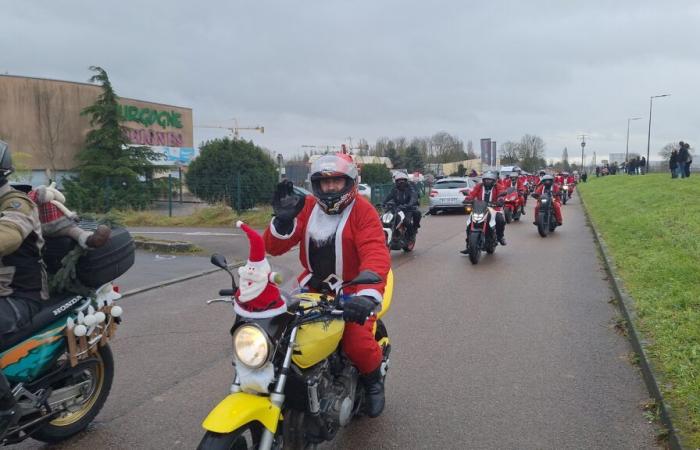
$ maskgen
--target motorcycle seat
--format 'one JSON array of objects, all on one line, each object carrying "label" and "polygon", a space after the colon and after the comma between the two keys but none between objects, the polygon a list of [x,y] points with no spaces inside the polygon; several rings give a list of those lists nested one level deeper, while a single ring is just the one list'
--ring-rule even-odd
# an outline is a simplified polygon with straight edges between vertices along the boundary
[{"label": "motorcycle seat", "polygon": [[75,294],[61,294],[50,299],[45,303],[40,311],[35,314],[32,318],[31,324],[22,329],[0,344],[0,352],[4,351],[30,337],[57,320],[71,313],[81,302],[82,296]]}]

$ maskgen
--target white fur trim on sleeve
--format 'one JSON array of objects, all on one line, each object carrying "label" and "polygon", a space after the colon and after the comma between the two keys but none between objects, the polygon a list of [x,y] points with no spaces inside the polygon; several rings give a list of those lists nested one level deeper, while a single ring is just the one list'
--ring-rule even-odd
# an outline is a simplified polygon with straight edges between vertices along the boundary
[{"label": "white fur trim on sleeve", "polygon": [[289,239],[294,233],[296,229],[297,225],[297,220],[295,217],[293,223],[293,227],[290,233],[286,235],[283,235],[279,233],[276,229],[274,225],[274,217],[270,223],[270,231],[272,235],[276,238],[281,239]]},{"label": "white fur trim on sleeve", "polygon": [[360,296],[365,296],[373,298],[380,306],[382,303],[383,297],[379,291],[375,289],[363,289],[355,293],[355,295]]}]

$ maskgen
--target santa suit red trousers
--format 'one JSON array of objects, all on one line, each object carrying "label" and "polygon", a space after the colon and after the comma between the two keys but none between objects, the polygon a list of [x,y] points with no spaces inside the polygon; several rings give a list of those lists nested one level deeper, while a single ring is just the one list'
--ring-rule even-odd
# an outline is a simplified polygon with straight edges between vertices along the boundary
[{"label": "santa suit red trousers", "polygon": [[360,325],[355,323],[346,322],[342,343],[343,351],[362,374],[367,374],[377,369],[380,365],[383,357],[382,350],[376,341],[372,332],[376,320],[372,318],[366,321],[364,325]]}]

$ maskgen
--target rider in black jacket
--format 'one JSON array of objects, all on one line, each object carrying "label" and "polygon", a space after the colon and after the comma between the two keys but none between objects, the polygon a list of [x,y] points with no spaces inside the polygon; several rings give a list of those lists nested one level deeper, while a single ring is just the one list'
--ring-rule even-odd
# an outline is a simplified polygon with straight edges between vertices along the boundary
[{"label": "rider in black jacket", "polygon": [[421,214],[418,210],[419,201],[417,191],[408,180],[408,175],[404,172],[396,172],[394,177],[395,186],[390,192],[384,200],[383,205],[390,203],[394,203],[395,205],[406,213],[406,226],[411,236],[415,236],[420,225]]}]

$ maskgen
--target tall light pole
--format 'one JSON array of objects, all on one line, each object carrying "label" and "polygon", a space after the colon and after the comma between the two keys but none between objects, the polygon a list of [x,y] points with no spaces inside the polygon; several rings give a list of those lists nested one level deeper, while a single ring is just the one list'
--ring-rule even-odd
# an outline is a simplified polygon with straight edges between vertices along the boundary
[{"label": "tall light pole", "polygon": [[584,167],[584,149],[586,144],[585,140],[586,134],[578,136],[582,139],[581,146],[581,167],[582,171]]},{"label": "tall light pole", "polygon": [[625,164],[629,163],[628,162],[628,153],[629,141],[630,125],[630,121],[634,120],[638,120],[642,118],[640,117],[636,117],[632,118],[628,118],[627,120],[628,124],[627,129],[626,150],[625,157]]},{"label": "tall light pole", "polygon": [[652,118],[652,109],[653,99],[656,98],[667,97],[672,94],[662,94],[664,95],[651,96],[650,99],[649,126],[648,124],[648,136],[647,153],[646,162],[645,173],[648,173],[649,169],[650,146],[650,138]]}]

